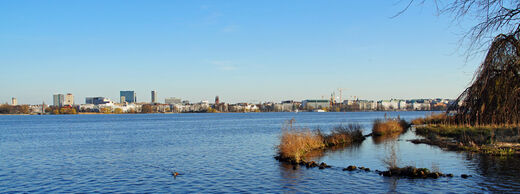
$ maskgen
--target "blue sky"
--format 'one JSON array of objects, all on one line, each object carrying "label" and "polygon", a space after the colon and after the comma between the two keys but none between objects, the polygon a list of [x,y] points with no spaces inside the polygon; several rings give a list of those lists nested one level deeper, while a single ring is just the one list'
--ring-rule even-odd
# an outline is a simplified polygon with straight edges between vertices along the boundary
[{"label": "blue sky", "polygon": [[0,1],[0,64],[3,74],[0,78],[0,102],[9,102],[13,96],[21,103],[51,103],[53,93],[73,93],[77,103],[84,103],[85,96],[105,96],[117,101],[120,90],[136,90],[139,101],[150,101],[150,90],[157,90],[160,101],[167,97],[177,97],[191,101],[212,100],[216,94],[225,102],[248,102],[293,100],[327,97],[338,88],[345,88],[343,98],[381,99],[400,98],[455,98],[467,87],[482,57],[482,53],[467,60],[458,42],[473,21],[455,22],[448,16],[437,16],[432,5],[413,6],[400,17],[390,18],[407,5],[401,1],[307,1],[303,0],[287,1],[194,1]]}]

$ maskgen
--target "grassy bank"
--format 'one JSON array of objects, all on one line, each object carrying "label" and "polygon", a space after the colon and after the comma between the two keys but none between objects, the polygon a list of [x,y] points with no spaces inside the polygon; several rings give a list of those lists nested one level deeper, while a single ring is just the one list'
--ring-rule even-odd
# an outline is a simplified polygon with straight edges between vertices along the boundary
[{"label": "grassy bank", "polygon": [[286,125],[282,131],[282,134],[280,138],[280,144],[276,147],[278,155],[276,157],[277,160],[293,163],[300,163],[304,162],[304,157],[310,152],[314,150],[325,149],[338,145],[343,145],[357,143],[361,142],[365,139],[362,133],[361,127],[358,125],[352,124],[345,126],[338,126],[333,128],[330,133],[326,134],[322,133],[319,129],[313,130],[298,128],[293,128],[292,125],[294,121],[292,120]]},{"label": "grassy bank", "polygon": [[382,120],[378,119],[374,121],[372,131],[372,135],[375,136],[382,136],[386,135],[399,134],[404,132],[409,126],[409,125],[405,120],[398,118],[389,118]]},{"label": "grassy bank", "polygon": [[437,146],[451,150],[462,150],[475,152],[492,155],[509,155],[520,154],[520,126],[514,126],[510,125],[498,126],[487,125],[483,126],[476,126],[445,124],[450,123],[451,117],[447,116],[444,114],[439,114],[437,115],[432,115],[425,118],[417,119],[411,122],[416,125],[416,133],[426,139],[413,140],[414,143],[423,143]]},{"label": "grassy bank", "polygon": [[437,146],[451,150],[462,150],[475,152],[492,155],[513,155],[520,154],[520,144],[519,127],[481,126],[466,126],[444,125],[425,125],[416,127],[416,133],[426,138],[422,140],[413,140],[414,143],[423,143]]}]

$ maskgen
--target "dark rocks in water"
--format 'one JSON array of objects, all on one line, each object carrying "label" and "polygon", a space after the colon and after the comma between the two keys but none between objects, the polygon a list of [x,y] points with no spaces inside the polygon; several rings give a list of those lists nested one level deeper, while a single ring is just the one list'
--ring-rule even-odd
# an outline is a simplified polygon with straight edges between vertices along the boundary
[{"label": "dark rocks in water", "polygon": [[294,165],[292,169],[295,170],[297,170],[297,165]]},{"label": "dark rocks in water", "polygon": [[463,174],[461,174],[461,177],[465,179],[469,177],[471,177],[471,175]]},{"label": "dark rocks in water", "polygon": [[327,163],[322,162],[319,166],[320,169],[329,168],[331,168],[331,166],[326,164]]},{"label": "dark rocks in water", "polygon": [[348,166],[348,167],[343,169],[343,171],[353,171],[357,169],[357,168],[358,167],[352,165]]},{"label": "dark rocks in water", "polygon": [[417,168],[410,166],[406,166],[408,167],[400,168],[392,168],[387,171],[379,172],[381,171],[375,171],[377,172],[381,175],[388,177],[395,176],[399,177],[416,178],[431,178],[436,179],[440,177],[442,177],[447,176],[439,172],[430,172],[430,170],[426,168]]},{"label": "dark rocks in water", "polygon": [[317,168],[321,169],[325,169],[325,167],[324,166],[320,166]]},{"label": "dark rocks in water", "polygon": [[307,168],[311,168],[318,167],[318,164],[314,161],[309,161],[311,162],[306,162],[305,165]]},{"label": "dark rocks in water", "polygon": [[453,174],[450,173],[450,174],[445,175],[448,177],[453,177]]},{"label": "dark rocks in water", "polygon": [[432,173],[428,174],[428,177],[436,179],[440,177],[439,173]]},{"label": "dark rocks in water", "polygon": [[[314,161],[307,162],[303,161],[305,162],[300,162],[299,165],[305,166],[307,168],[311,168],[320,167],[320,165]],[[323,167],[325,168],[329,165],[325,166]]]},{"label": "dark rocks in water", "polygon": [[383,171],[381,174],[384,176],[389,177],[393,176],[392,175],[391,171]]},{"label": "dark rocks in water", "polygon": [[364,170],[367,172],[371,171],[370,170],[370,168],[365,168]]}]

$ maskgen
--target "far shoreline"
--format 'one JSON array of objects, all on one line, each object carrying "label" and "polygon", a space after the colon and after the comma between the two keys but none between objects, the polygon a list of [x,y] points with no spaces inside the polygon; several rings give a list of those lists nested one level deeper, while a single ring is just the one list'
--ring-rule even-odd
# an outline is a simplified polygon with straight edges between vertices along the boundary
[{"label": "far shoreline", "polygon": [[353,113],[370,112],[374,113],[375,112],[443,112],[445,111],[425,110],[396,110],[384,111],[380,110],[382,111],[355,111],[333,112],[315,112],[311,111],[291,112],[181,112],[183,113],[168,112],[160,113],[162,112],[152,113],[110,113],[88,112],[82,112],[75,114],[0,114],[0,116],[18,115],[19,116],[26,115],[24,116],[39,115],[135,115],[156,114],[198,114],[196,113],[203,114],[218,114],[239,113],[293,113],[297,114],[302,113]]}]

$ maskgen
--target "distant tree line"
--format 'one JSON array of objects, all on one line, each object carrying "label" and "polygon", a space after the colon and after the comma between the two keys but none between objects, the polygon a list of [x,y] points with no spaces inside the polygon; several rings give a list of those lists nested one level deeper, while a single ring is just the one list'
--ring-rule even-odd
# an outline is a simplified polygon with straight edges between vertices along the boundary
[{"label": "distant tree line", "polygon": [[17,105],[1,104],[0,107],[0,114],[28,114],[30,113],[30,109],[28,105]]}]

